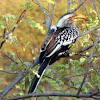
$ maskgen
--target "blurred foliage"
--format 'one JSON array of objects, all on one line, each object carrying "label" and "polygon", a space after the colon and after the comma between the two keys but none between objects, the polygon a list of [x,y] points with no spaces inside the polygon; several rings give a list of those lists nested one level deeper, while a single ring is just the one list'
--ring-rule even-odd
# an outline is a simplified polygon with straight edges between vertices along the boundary
[{"label": "blurred foliage", "polygon": [[[6,1],[8,0],[2,0],[4,1],[0,1],[1,6],[0,7],[1,12],[0,13],[0,35],[2,35],[5,27],[6,28],[8,32],[12,27],[17,27],[14,32],[9,34],[8,36],[9,38],[8,39],[2,48],[1,51],[5,53],[8,56],[6,56],[2,54],[0,56],[0,69],[6,69],[10,71],[22,71],[25,67],[29,65],[31,61],[36,59],[35,58],[40,54],[38,52],[43,41],[46,35],[47,30],[44,24],[40,24],[45,21],[45,17],[43,13],[39,7],[36,3],[35,0],[31,1],[32,0],[24,0],[22,1],[18,0],[14,1],[12,0]],[[75,56],[75,51],[80,50],[78,49],[84,48],[92,44],[94,39],[95,40],[96,40],[96,36],[92,35],[96,33],[96,31],[95,31],[92,32],[79,38],[76,43],[72,45],[70,57],[71,56],[72,57],[70,60],[70,65],[66,64],[67,62],[67,58],[64,59],[66,60],[61,60],[57,62],[47,69],[36,91],[36,93],[41,92],[52,91],[56,91],[68,93],[76,93],[77,88],[78,89],[83,78],[83,75],[88,62],[87,61],[88,57],[90,53],[91,49],[83,53],[87,55],[86,57],[82,56],[77,56],[73,57],[74,54]],[[89,21],[87,22],[83,22],[82,24],[78,23],[77,22],[77,26],[79,29],[80,33],[81,33],[98,25],[99,22],[96,11],[94,9],[91,2],[88,0],[87,1],[84,5],[86,8],[87,12],[84,9],[83,5],[79,10],[78,10],[74,13],[81,13],[86,15],[86,13],[88,12],[89,16],[88,17]],[[66,6],[67,2],[65,5],[66,0],[56,0],[56,3],[52,0],[41,0],[40,2],[48,13],[50,14],[50,13],[47,9],[51,10],[51,4],[55,4],[54,14],[53,19],[53,24],[56,24],[60,16],[64,14],[67,10],[66,11]],[[7,95],[7,99],[10,96],[15,96],[22,95],[26,93],[27,93],[29,87],[29,83],[31,83],[34,73],[37,69],[38,67],[37,65],[36,68],[32,69],[29,70],[29,72],[24,79],[22,79],[15,87],[15,91],[12,93],[8,93],[11,95]],[[96,71],[91,67],[89,71],[89,76],[82,88],[82,93],[86,93],[90,91],[92,89],[96,89],[100,88],[100,77]],[[4,87],[10,83],[13,79],[13,78],[17,76],[13,75],[3,74],[0,71],[0,76],[2,76],[0,79],[0,92],[2,91]],[[20,22],[17,26],[15,23],[23,9],[27,9],[28,10],[25,16]],[[100,67],[100,58],[97,57],[92,59],[93,63],[94,66],[99,69]],[[79,4],[79,0],[76,0],[76,2],[71,4],[71,9],[73,9]],[[96,48],[99,53],[100,50],[100,44],[98,44]],[[54,100],[58,100],[60,98],[56,97],[49,97]],[[100,8],[98,2],[96,2],[98,10],[100,12]],[[43,97],[43,100],[48,100],[49,98],[47,97]],[[76,98],[72,98],[72,100],[77,100]],[[94,53],[95,54],[97,54],[96,49]],[[89,6],[87,5],[90,4]]]}]

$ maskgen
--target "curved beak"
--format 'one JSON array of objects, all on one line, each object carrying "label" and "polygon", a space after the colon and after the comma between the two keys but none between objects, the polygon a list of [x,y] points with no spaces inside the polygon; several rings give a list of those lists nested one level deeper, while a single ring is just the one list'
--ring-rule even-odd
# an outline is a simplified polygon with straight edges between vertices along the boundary
[{"label": "curved beak", "polygon": [[87,19],[88,21],[87,16],[80,14],[77,15],[77,13],[74,17],[73,15],[72,22],[84,21],[83,20],[87,21]]}]

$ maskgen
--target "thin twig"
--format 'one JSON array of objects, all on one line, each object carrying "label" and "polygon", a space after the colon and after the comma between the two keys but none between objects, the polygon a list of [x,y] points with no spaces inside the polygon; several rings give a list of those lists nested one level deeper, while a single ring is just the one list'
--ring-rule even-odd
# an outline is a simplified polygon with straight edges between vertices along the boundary
[{"label": "thin twig", "polygon": [[[48,15],[38,0],[36,0],[37,3],[45,15],[46,17],[46,26],[48,30],[49,28],[49,16]],[[32,0],[32,1],[33,1],[34,0]]]},{"label": "thin twig", "polygon": [[[68,77],[68,79],[70,79],[76,77],[83,76],[84,74],[85,73],[81,73],[83,74],[75,75]],[[89,72],[87,73],[90,74],[93,72],[91,71]],[[89,70],[91,70],[90,68]]]},{"label": "thin twig", "polygon": [[100,74],[96,67],[92,65],[93,68],[100,77]]},{"label": "thin twig", "polygon": [[[52,4],[51,12],[49,24],[49,31],[50,29],[50,28],[52,24],[53,16],[54,8],[55,4]],[[56,0],[54,0],[54,1],[55,1]]]},{"label": "thin twig", "polygon": [[0,70],[0,72],[5,72],[11,74],[19,74],[21,72],[16,71],[12,72],[8,70]]},{"label": "thin twig", "polygon": [[43,76],[50,79],[51,79],[55,81],[56,81],[56,79],[52,77],[45,75]]},{"label": "thin twig", "polygon": [[95,92],[91,93],[91,97],[92,96],[96,95],[100,93],[100,89],[99,89]]},{"label": "thin twig", "polygon": [[100,3],[100,1],[98,0],[97,1]]},{"label": "thin twig", "polygon": [[[6,32],[6,30],[4,34],[0,36],[0,38],[3,37],[4,37],[4,38],[1,43],[0,45],[0,49],[1,49],[3,45],[8,38],[7,36],[5,39],[5,36],[11,33],[15,30],[16,27],[13,27],[10,31]],[[17,25],[24,16],[27,10],[25,8],[21,13],[17,21],[16,22]]]},{"label": "thin twig", "polygon": [[70,0],[67,0],[67,13],[70,12]]},{"label": "thin twig", "polygon": [[72,4],[76,2],[75,0],[71,1],[70,0],[70,5],[72,2]]},{"label": "thin twig", "polygon": [[18,64],[14,59],[10,57],[6,54],[4,52],[0,51],[0,53],[1,53],[12,61],[16,64]]},{"label": "thin twig", "polygon": [[0,49],[1,49],[3,45],[6,41],[8,38],[9,37],[5,35],[6,31],[6,27],[4,30],[3,39],[0,44]]},{"label": "thin twig", "polygon": [[[47,9],[43,7],[46,11],[48,11],[49,14],[50,13],[52,12],[47,10],[49,9]],[[32,2],[34,2],[37,6],[38,4],[34,1],[32,0]],[[57,15],[53,14],[53,16],[58,17]]]},{"label": "thin twig", "polygon": [[85,72],[84,77],[80,85],[79,89],[77,93],[77,95],[79,95],[83,85],[87,77],[87,76],[89,69],[91,61],[95,47],[97,44],[99,40],[100,36],[99,34],[99,36],[95,42],[94,41],[94,46],[93,46],[91,51],[90,54],[88,61],[88,64]]},{"label": "thin twig", "polygon": [[82,0],[82,2],[75,8],[71,11],[73,13],[81,7],[87,0]]},{"label": "thin twig", "polygon": [[91,29],[84,32],[80,34],[79,35],[78,37],[85,35],[85,34],[95,30],[99,28],[100,28],[100,25],[99,25],[95,27],[94,27]]},{"label": "thin twig", "polygon": [[17,57],[20,61],[23,66],[23,62],[20,57],[17,50],[16,45],[13,44]]},{"label": "thin twig", "polygon": [[9,85],[5,88],[0,96],[0,100],[1,99],[12,89],[15,85],[16,84],[24,77],[25,77],[26,72],[27,72],[30,67],[35,67],[39,62],[39,58],[37,56],[37,59],[32,63],[28,66],[20,73],[19,74]]},{"label": "thin twig", "polygon": [[32,34],[30,34],[31,39],[32,37],[33,44],[35,48],[36,49],[38,54],[39,54],[39,50],[36,43]]},{"label": "thin twig", "polygon": [[[27,10],[25,8],[21,13],[17,21],[16,22],[17,25],[24,16]],[[14,31],[16,27],[13,27],[10,31],[6,32],[5,35],[7,35]],[[2,35],[1,34],[0,38],[4,36],[4,34]]]},{"label": "thin twig", "polygon": [[[79,54],[75,54],[75,55],[79,55],[88,57],[91,56],[86,54],[80,53]],[[100,56],[98,55],[93,55],[93,57],[95,57],[100,58]]]},{"label": "thin twig", "polygon": [[[90,45],[85,48],[81,49],[77,51],[76,52],[75,50],[76,54],[78,54],[85,51],[90,49],[90,48],[94,46],[94,44],[92,45]],[[100,43],[100,40],[97,42]]]},{"label": "thin twig", "polygon": [[82,87],[87,77],[87,75],[89,70],[90,62],[86,69],[83,80],[82,81],[80,85],[79,89],[77,93],[77,96],[80,94]]},{"label": "thin twig", "polygon": [[87,16],[89,16],[89,14],[85,6],[83,5],[84,10],[85,9]]},{"label": "thin twig", "polygon": [[100,16],[98,10],[96,6],[96,1],[95,0],[91,0],[91,1],[93,5],[94,9],[96,12],[99,22],[100,25]]},{"label": "thin twig", "polygon": [[5,38],[1,41],[0,45],[0,49],[1,49],[3,45],[8,38],[9,37]]},{"label": "thin twig", "polygon": [[[99,57],[99,52],[97,47],[95,47],[96,51],[98,54]],[[90,37],[93,43],[94,43],[93,37]],[[98,32],[97,29],[96,32]]]}]

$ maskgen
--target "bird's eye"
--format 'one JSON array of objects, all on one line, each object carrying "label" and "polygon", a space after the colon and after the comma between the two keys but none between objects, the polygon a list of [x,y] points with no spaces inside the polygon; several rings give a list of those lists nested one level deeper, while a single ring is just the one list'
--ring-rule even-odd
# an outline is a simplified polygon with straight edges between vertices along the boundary
[{"label": "bird's eye", "polygon": [[56,30],[55,29],[51,29],[51,33],[54,33]]},{"label": "bird's eye", "polygon": [[71,17],[67,18],[70,20],[73,18]]}]

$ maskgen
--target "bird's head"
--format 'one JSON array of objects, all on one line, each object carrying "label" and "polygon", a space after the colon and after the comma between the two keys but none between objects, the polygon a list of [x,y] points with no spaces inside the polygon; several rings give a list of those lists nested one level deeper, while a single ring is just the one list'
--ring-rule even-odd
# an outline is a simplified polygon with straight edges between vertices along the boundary
[{"label": "bird's head", "polygon": [[57,25],[58,28],[70,27],[73,26],[75,22],[82,21],[83,20],[87,20],[87,17],[86,16],[81,14],[68,13],[64,15],[58,20]]}]

